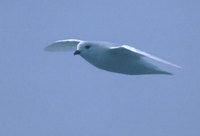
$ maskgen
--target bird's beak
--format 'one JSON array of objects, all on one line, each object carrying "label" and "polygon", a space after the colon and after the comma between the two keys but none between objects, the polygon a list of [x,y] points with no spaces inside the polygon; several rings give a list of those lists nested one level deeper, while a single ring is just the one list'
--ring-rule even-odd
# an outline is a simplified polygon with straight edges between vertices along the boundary
[{"label": "bird's beak", "polygon": [[74,53],[74,55],[75,55],[82,53],[78,50],[77,49]]}]

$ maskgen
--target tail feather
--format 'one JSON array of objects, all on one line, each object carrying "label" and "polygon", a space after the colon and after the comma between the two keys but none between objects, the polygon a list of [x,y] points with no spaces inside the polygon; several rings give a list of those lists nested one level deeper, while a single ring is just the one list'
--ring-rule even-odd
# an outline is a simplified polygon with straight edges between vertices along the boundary
[{"label": "tail feather", "polygon": [[154,74],[161,74],[168,75],[172,75],[174,74],[166,71],[158,71]]}]

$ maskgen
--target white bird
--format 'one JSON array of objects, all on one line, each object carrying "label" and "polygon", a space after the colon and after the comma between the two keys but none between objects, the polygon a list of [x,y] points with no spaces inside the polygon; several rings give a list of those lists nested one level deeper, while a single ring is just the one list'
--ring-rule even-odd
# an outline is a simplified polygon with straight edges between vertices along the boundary
[{"label": "white bird", "polygon": [[131,75],[153,74],[163,74],[172,75],[172,73],[162,70],[150,62],[144,59],[146,57],[156,61],[158,61],[175,67],[180,68],[180,66],[178,66],[167,61],[161,59],[127,45],[118,46],[118,45],[112,43],[104,42],[95,42],[85,41],[74,39],[68,39],[66,40],[61,40],[57,41],[50,45],[45,48],[46,51],[56,52],[59,51],[74,51],[74,55],[79,55],[82,57],[91,64],[97,67],[98,68],[112,72]]}]

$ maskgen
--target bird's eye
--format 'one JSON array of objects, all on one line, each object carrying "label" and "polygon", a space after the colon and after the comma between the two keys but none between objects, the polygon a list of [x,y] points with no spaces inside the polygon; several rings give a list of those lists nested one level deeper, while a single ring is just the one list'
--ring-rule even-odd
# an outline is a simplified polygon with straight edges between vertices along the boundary
[{"label": "bird's eye", "polygon": [[86,45],[85,48],[88,49],[91,47],[88,45]]}]

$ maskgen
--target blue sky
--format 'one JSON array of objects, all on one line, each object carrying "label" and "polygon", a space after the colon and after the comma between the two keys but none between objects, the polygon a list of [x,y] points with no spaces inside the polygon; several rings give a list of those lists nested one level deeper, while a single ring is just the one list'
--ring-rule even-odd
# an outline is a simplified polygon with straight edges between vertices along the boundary
[{"label": "blue sky", "polygon": [[[0,136],[42,136],[46,135],[51,136],[81,136],[120,136],[124,135],[149,136],[177,136],[200,135],[200,111],[199,107],[200,103],[200,87],[199,83],[200,79],[200,62],[199,45],[200,16],[199,1],[195,0],[187,1],[189,0],[126,0],[122,1],[108,0],[95,1],[91,0],[78,1],[72,0],[30,0],[3,0],[0,5],[0,93]],[[127,44],[155,55],[179,65],[184,69],[178,69],[163,65],[159,65],[169,71],[174,73],[174,76],[161,76],[156,75],[146,76],[129,76],[109,72],[98,69],[89,64],[79,56],[75,56],[71,53],[54,53],[44,52],[43,48],[56,40],[64,39],[73,38],[84,40],[91,40],[106,41],[123,44]]]}]

